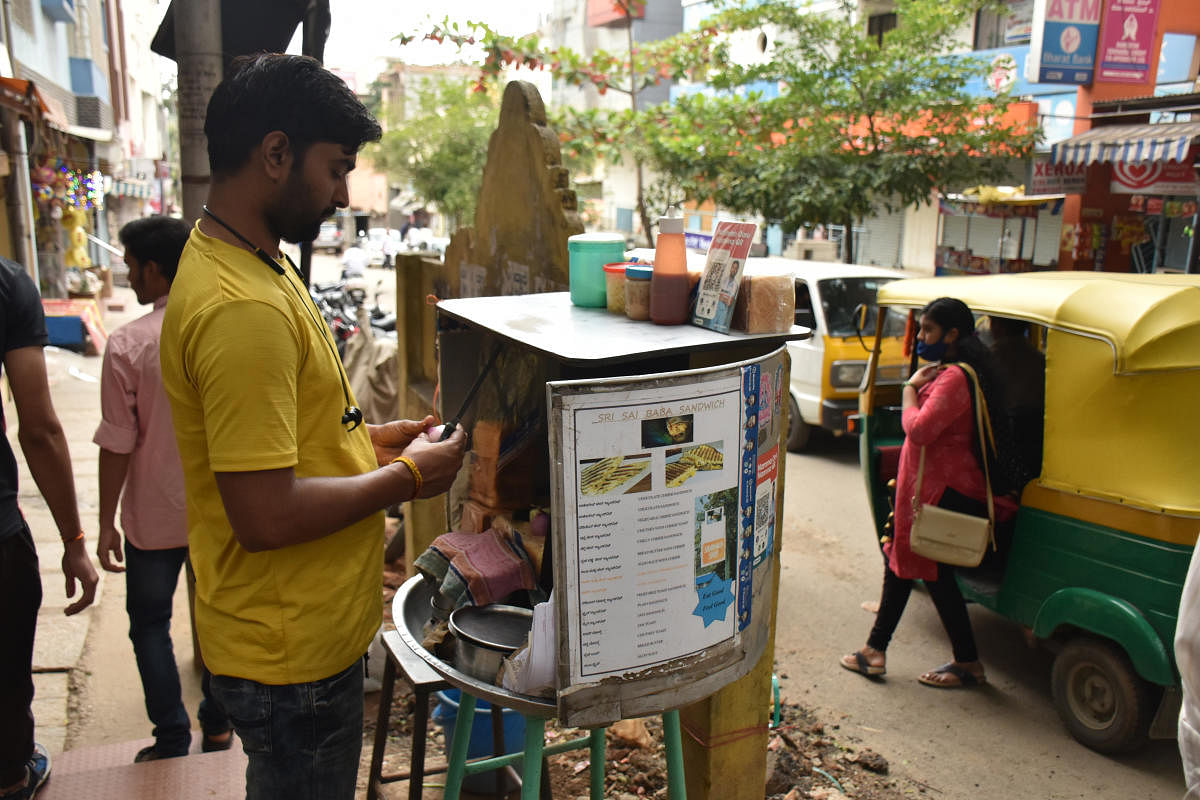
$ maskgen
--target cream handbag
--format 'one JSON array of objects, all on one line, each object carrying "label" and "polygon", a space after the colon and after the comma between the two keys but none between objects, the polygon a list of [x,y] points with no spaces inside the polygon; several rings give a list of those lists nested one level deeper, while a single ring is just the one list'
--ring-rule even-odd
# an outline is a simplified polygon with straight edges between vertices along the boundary
[{"label": "cream handbag", "polygon": [[970,366],[964,363],[957,363],[971,379],[974,387],[977,429],[979,433],[987,497],[988,518],[984,518],[920,502],[921,490],[925,460],[925,447],[921,448],[918,471],[912,501],[914,515],[910,533],[910,549],[916,554],[941,563],[965,567],[974,567],[980,564],[990,543],[995,551],[994,524],[994,504],[988,469],[987,446],[990,442],[994,450],[986,403],[979,386],[978,377]]}]

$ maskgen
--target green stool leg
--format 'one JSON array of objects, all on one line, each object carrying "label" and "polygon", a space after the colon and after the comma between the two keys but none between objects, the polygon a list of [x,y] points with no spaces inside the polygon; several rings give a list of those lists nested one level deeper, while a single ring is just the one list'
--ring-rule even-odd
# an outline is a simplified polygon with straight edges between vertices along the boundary
[{"label": "green stool leg", "polygon": [[668,777],[668,800],[686,800],[686,789],[681,741],[679,714],[678,710],[671,710],[663,713],[662,717],[664,742],[666,753]]},{"label": "green stool leg", "polygon": [[459,800],[466,764],[469,743],[473,727],[473,719],[476,707],[476,697],[461,691],[447,773],[444,800]]},{"label": "green stool leg", "polygon": [[590,800],[604,800],[606,749],[606,728],[602,727],[591,730],[589,735],[590,741]]},{"label": "green stool leg", "polygon": [[521,800],[539,800],[543,755],[545,722],[544,718],[525,716],[525,741],[523,755]]}]

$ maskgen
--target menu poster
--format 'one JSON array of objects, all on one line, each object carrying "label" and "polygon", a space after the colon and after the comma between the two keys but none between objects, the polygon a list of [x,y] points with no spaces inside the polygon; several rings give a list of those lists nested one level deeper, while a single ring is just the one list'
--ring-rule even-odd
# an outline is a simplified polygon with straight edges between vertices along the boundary
[{"label": "menu poster", "polygon": [[717,224],[707,255],[706,263],[700,282],[693,319],[694,324],[723,333],[729,332],[734,306],[744,270],[744,266],[757,231],[757,224],[722,221]]},{"label": "menu poster", "polygon": [[[749,567],[739,554],[745,414],[742,388],[737,371],[722,371],[686,384],[664,385],[605,392],[599,383],[588,393],[562,395],[561,434],[565,545],[563,554],[567,649],[570,684],[593,683],[699,653],[737,635],[734,607],[741,569]],[[754,480],[748,486],[753,504]]]}]

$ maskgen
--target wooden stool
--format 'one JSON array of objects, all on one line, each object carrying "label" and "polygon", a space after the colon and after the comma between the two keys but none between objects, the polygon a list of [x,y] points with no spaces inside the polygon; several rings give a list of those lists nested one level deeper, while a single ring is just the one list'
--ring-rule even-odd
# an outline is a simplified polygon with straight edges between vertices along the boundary
[{"label": "wooden stool", "polygon": [[[379,709],[368,782],[367,800],[378,800],[381,785],[409,778],[409,800],[421,800],[423,782],[425,774],[424,765],[430,694],[451,686],[404,643],[395,630],[384,633],[383,642],[387,657],[382,683]],[[413,719],[412,749],[409,774],[382,775],[382,765],[390,722],[390,711],[393,703],[394,683],[398,667],[405,681],[411,686],[416,698]]]},{"label": "wooden stool", "polygon": [[[606,728],[595,728],[586,736],[545,746],[545,717],[525,716],[525,746],[522,752],[467,762],[466,756],[476,705],[476,697],[462,691],[449,759],[444,800],[459,800],[463,778],[468,774],[497,769],[523,759],[521,800],[537,800],[545,785],[542,781],[546,756],[587,747],[590,751],[590,800],[604,800]],[[662,716],[668,773],[668,800],[686,800],[679,717],[677,710],[665,711]]]}]

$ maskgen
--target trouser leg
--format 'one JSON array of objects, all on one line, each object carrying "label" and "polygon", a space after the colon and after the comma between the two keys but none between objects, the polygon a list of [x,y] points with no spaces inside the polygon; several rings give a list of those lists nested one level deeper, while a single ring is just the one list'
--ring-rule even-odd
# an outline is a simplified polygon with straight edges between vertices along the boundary
[{"label": "trouser leg", "polygon": [[362,741],[363,709],[363,670],[360,658],[345,670],[329,678],[309,683],[274,686],[222,675],[212,676],[212,692],[228,713],[248,758],[247,773],[247,800],[354,800]]},{"label": "trouser leg", "polygon": [[938,564],[938,580],[926,584],[940,619],[951,642],[954,660],[960,662],[972,662],[978,660],[976,645],[966,604],[956,580],[953,567],[943,564]]},{"label": "trouser leg", "polygon": [[32,656],[37,617],[42,598],[42,592],[37,555],[28,527],[24,526],[22,530],[0,541],[0,678],[0,786],[9,786],[23,781],[26,775],[26,764],[33,750],[34,724],[31,707],[34,691],[32,676]]},{"label": "trouser leg", "polygon": [[176,755],[186,753],[190,744],[190,721],[182,700],[181,686],[170,633],[173,599],[181,568],[187,553],[186,548],[174,548],[163,550],[142,550],[127,541],[125,545],[127,596],[127,609],[130,621],[129,633],[143,687],[147,713],[154,726],[157,750],[164,755]]},{"label": "trouser leg", "polygon": [[912,590],[913,580],[898,577],[889,567],[885,565],[879,610],[867,641],[868,646],[880,651],[886,650],[901,618]]},{"label": "trouser leg", "polygon": [[[208,736],[219,735],[229,731],[233,726],[220,702],[212,693],[211,684],[212,675],[203,661],[202,653],[196,653],[196,658],[202,663],[201,680],[202,698],[199,706],[197,715],[202,732]],[[189,560],[185,560],[185,568],[189,576],[194,580],[194,574]]]}]

